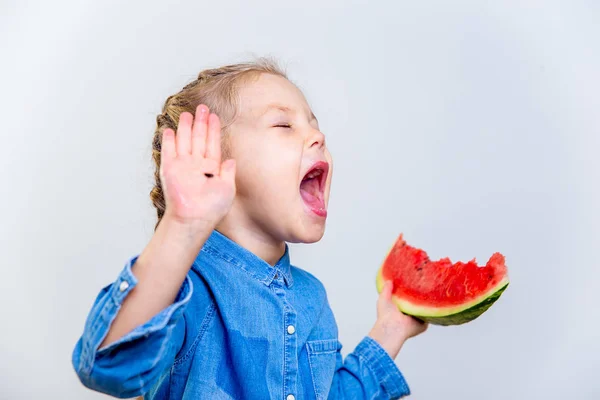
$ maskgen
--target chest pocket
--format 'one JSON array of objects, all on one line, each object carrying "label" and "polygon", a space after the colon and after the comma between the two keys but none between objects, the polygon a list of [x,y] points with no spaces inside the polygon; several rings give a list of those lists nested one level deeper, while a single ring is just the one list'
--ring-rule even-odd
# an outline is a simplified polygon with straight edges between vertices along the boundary
[{"label": "chest pocket", "polygon": [[332,383],[335,371],[337,351],[341,348],[340,342],[336,339],[326,339],[322,340],[315,340],[306,342],[310,370],[314,389],[317,400],[323,400],[327,399]]}]

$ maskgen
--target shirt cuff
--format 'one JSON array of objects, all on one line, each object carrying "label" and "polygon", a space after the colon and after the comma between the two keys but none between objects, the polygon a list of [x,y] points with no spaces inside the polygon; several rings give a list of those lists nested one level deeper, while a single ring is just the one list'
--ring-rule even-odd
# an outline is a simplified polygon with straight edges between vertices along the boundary
[{"label": "shirt cuff", "polygon": [[[191,297],[193,290],[193,284],[187,274],[180,288],[174,302],[154,316],[147,322],[136,327],[130,332],[118,340],[98,350],[100,354],[109,351],[115,347],[143,336],[148,336],[150,333],[164,329],[169,322],[179,317]],[[115,317],[123,302],[129,293],[136,285],[138,281],[131,269],[139,256],[134,256],[127,264],[116,281],[111,286],[109,303],[102,311],[101,318],[105,323],[109,327]],[[108,333],[108,328],[100,341],[104,340],[104,336]]]},{"label": "shirt cuff", "polygon": [[377,380],[391,399],[394,399],[406,396],[410,394],[410,389],[402,374],[392,358],[389,355],[380,345],[377,341],[366,335],[353,352],[366,363],[374,375]]}]

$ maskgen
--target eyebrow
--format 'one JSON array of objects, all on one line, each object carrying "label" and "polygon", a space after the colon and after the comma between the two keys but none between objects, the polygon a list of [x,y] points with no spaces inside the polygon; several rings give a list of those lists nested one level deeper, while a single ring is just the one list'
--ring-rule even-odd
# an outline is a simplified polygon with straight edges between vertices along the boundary
[{"label": "eyebrow", "polygon": [[[266,107],[265,111],[260,114],[260,117],[264,116],[266,113],[274,109],[282,111],[288,113],[295,114],[294,110],[286,106],[279,104],[271,104]],[[312,111],[310,113],[311,120],[315,120],[318,125],[318,120]]]}]

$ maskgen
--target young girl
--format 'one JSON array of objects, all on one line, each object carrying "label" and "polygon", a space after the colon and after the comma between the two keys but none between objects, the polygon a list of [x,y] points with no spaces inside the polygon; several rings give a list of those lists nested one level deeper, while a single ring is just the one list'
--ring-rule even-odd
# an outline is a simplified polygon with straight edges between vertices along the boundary
[{"label": "young girl", "polygon": [[100,292],[88,316],[83,333],[75,347],[71,361],[82,383],[92,389],[122,398],[144,395],[145,399],[383,399],[404,397],[411,392],[393,360],[406,339],[425,331],[428,325],[399,312],[391,300],[391,283],[387,282],[378,300],[376,324],[343,361],[336,322],[321,281],[309,273],[290,264],[287,242],[314,243],[324,234],[333,163],[319,125],[302,93],[273,63],[263,60],[203,71],[196,80],[166,100],[162,114],[158,116],[153,145],[156,184],[150,195],[159,215],[154,235],[142,253],[131,258],[115,281]]}]

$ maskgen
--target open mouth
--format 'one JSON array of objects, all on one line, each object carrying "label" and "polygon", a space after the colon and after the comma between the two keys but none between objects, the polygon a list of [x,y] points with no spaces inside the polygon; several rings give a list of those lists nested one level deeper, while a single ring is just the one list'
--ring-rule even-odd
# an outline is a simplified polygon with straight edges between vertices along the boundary
[{"label": "open mouth", "polygon": [[312,212],[319,216],[323,217],[327,217],[324,194],[326,181],[328,174],[329,166],[327,162],[319,161],[312,166],[305,175],[300,185],[300,194],[305,203]]}]

